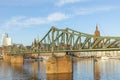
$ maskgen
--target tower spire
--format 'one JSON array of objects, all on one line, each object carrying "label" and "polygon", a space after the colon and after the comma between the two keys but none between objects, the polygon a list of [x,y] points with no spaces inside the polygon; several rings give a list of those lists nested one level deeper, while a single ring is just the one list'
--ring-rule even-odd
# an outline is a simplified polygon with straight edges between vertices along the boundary
[{"label": "tower spire", "polygon": [[100,36],[100,32],[98,28],[98,25],[96,23],[96,29],[94,33],[95,36]]},{"label": "tower spire", "polygon": [[98,31],[98,25],[96,23],[96,31]]}]

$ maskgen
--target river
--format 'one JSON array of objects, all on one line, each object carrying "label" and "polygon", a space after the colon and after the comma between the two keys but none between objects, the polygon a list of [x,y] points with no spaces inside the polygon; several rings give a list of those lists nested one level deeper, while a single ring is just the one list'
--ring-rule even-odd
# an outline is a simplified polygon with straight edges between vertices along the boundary
[{"label": "river", "polygon": [[73,74],[64,74],[50,75],[46,75],[45,70],[45,61],[25,61],[24,64],[12,64],[4,62],[1,59],[0,64],[0,80],[120,80],[120,60],[114,59],[105,60],[97,59],[98,60],[94,63],[93,59],[82,59],[77,58],[73,59]]}]

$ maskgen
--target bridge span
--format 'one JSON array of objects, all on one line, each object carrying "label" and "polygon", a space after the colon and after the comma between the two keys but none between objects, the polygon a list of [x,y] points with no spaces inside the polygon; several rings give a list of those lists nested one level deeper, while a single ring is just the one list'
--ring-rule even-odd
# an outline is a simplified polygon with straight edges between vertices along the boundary
[{"label": "bridge span", "polygon": [[9,54],[16,54],[33,53],[53,53],[70,52],[86,52],[103,51],[120,51],[120,37],[101,36],[100,35],[100,30],[99,32],[97,25],[96,27],[96,31],[95,29],[94,35],[89,34],[80,32],[75,30],[73,30],[69,28],[64,29],[60,29],[55,27],[51,27],[51,28],[46,34],[40,41],[37,39],[36,38],[34,42],[33,42],[31,46],[25,46],[21,44],[14,45],[10,46],[3,46],[3,51],[1,51]]}]

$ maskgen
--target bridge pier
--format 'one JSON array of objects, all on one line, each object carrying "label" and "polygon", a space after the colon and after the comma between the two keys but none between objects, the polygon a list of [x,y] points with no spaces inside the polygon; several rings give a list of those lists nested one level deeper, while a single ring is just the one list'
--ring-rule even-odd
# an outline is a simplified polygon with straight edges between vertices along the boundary
[{"label": "bridge pier", "polygon": [[11,56],[5,53],[3,55],[3,61],[6,62],[10,62]]},{"label": "bridge pier", "polygon": [[[60,57],[58,56],[53,55],[50,57],[49,58],[46,62],[46,74],[51,74],[64,73],[72,73],[72,58],[70,56],[66,55],[61,57],[60,55]],[[59,53],[58,52],[58,54],[59,54]]]},{"label": "bridge pier", "polygon": [[19,64],[17,63],[22,64],[23,64],[23,55],[11,55],[11,58],[10,63],[13,64]]},{"label": "bridge pier", "polygon": [[17,64],[18,63],[23,64],[23,55],[14,55],[4,54],[3,56],[3,60],[4,62],[8,62],[12,64]]}]

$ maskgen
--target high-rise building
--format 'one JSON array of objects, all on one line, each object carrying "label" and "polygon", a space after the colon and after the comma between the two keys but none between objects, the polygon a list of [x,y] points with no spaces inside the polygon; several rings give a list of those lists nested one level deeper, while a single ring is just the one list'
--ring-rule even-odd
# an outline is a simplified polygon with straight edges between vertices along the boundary
[{"label": "high-rise building", "polygon": [[10,37],[9,38],[7,33],[3,33],[2,35],[2,39],[1,42],[2,46],[11,46],[12,44],[12,40]]}]

